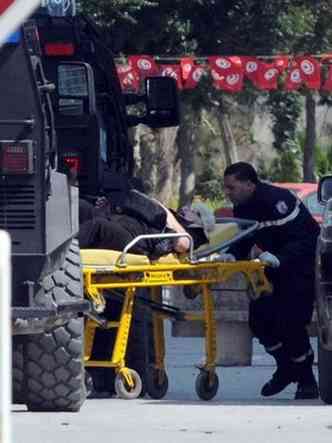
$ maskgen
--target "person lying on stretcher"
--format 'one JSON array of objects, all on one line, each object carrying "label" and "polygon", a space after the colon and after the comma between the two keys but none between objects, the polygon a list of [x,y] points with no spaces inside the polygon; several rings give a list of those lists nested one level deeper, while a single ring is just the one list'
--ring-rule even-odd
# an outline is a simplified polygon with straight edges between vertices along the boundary
[{"label": "person lying on stretcher", "polygon": [[[215,227],[215,219],[213,213],[203,203],[197,203],[190,207],[186,205],[175,212],[167,208],[158,201],[149,197],[135,189],[131,189],[124,200],[122,206],[110,211],[110,202],[105,196],[98,199],[95,206],[81,198],[79,208],[79,241],[81,249],[108,249],[122,251],[126,245],[139,235],[165,233],[189,233],[193,240],[195,249],[204,244],[209,242],[208,233]],[[188,251],[190,247],[190,241],[188,237],[181,237],[177,238],[155,239],[145,239],[135,244],[129,252],[148,256],[151,260],[170,253],[182,254]]]}]

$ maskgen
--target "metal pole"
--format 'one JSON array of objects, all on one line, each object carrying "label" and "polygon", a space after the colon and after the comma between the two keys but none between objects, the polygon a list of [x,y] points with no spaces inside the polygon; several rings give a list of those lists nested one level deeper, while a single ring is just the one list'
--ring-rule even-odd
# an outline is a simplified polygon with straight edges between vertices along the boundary
[{"label": "metal pole", "polygon": [[5,11],[0,17],[0,47],[6,39],[25,21],[40,4],[40,0],[15,0]]},{"label": "metal pole", "polygon": [[1,421],[0,426],[0,439],[1,443],[11,443],[11,422],[10,418],[11,398],[11,348],[10,312],[11,296],[11,255],[10,236],[4,231],[0,231],[0,243],[1,247],[0,260],[0,350],[1,348],[0,357],[0,417]]}]

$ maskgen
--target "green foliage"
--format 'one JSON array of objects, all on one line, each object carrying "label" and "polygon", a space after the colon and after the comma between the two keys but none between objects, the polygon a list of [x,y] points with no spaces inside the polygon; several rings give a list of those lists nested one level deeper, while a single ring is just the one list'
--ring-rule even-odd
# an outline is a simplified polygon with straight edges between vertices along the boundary
[{"label": "green foliage", "polygon": [[217,166],[213,160],[214,154],[211,149],[205,149],[202,153],[202,163],[204,166],[202,173],[197,177],[196,183],[195,194],[199,195],[204,199],[216,200],[221,201],[224,199],[223,188],[223,181],[221,177],[220,171]]},{"label": "green foliage", "polygon": [[301,182],[302,178],[298,152],[297,153],[291,150],[287,151],[287,150],[280,153],[277,158],[272,161],[272,165],[268,170],[266,174],[266,178],[273,182]]},{"label": "green foliage", "polygon": [[[327,146],[322,145],[317,142],[314,148],[315,164],[315,174],[318,178],[328,173],[332,170],[332,144]],[[296,150],[297,154],[301,160],[303,155],[305,143],[305,132],[298,132],[296,135],[296,143],[297,147]]]},{"label": "green foliage", "polygon": [[297,93],[291,93],[279,90],[270,93],[268,101],[268,105],[272,114],[273,124],[272,130],[274,137],[274,141],[273,146],[279,151],[283,151],[292,147],[292,143],[295,139],[298,122],[301,112],[302,107],[301,100],[301,96]]}]

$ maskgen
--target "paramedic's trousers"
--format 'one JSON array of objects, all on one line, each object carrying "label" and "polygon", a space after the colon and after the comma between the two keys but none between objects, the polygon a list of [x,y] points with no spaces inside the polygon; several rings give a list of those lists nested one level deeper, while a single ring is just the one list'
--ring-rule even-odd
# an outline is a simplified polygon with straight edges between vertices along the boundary
[{"label": "paramedic's trousers", "polygon": [[269,276],[274,288],[272,295],[267,294],[262,295],[259,299],[250,303],[249,314],[249,324],[253,333],[266,348],[270,349],[277,345],[282,344],[288,356],[293,359],[297,358],[307,353],[310,348],[309,336],[307,331],[307,327],[311,320],[313,311],[314,291],[314,275],[311,269],[305,274],[303,270],[295,269],[290,269],[287,273],[283,273],[273,270]]}]

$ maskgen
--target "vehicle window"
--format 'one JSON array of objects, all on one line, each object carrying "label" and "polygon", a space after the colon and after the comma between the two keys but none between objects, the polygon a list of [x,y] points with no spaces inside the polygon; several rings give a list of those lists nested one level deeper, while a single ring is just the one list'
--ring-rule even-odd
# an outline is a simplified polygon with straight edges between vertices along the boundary
[{"label": "vehicle window", "polygon": [[58,90],[59,96],[85,97],[88,97],[88,87],[86,70],[84,67],[77,65],[59,65],[58,68]]},{"label": "vehicle window", "polygon": [[307,206],[310,212],[314,214],[323,214],[324,210],[324,208],[319,202],[317,198],[317,192],[315,192],[307,196],[305,203]]}]

